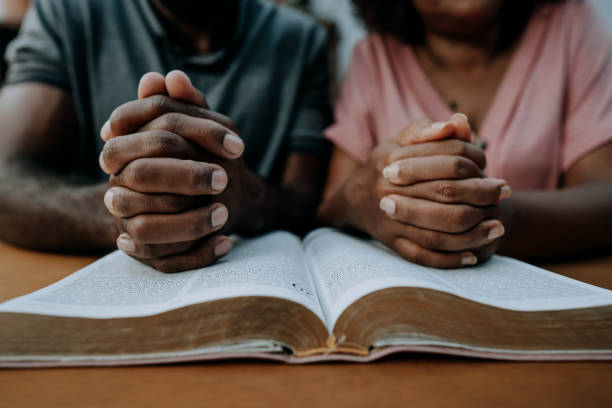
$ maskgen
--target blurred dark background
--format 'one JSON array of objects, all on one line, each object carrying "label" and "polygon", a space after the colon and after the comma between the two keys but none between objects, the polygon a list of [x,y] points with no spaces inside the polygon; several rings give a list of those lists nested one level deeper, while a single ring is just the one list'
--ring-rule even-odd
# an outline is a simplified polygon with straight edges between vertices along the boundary
[{"label": "blurred dark background", "polygon": [[17,33],[22,19],[29,5],[29,0],[0,0],[0,50],[2,57],[0,60],[0,81],[3,80],[6,68],[3,56],[7,44]]},{"label": "blurred dark background", "polygon": [[[346,69],[349,61],[353,46],[365,34],[361,25],[355,18],[352,11],[350,0],[267,0],[297,8],[314,16],[327,27],[331,35],[330,50],[334,70],[336,74],[336,79],[339,80]],[[0,83],[2,82],[6,68],[3,57],[6,46],[17,33],[21,21],[31,0],[0,0],[0,56]],[[612,0],[590,0],[599,8],[610,26],[612,26]]]}]

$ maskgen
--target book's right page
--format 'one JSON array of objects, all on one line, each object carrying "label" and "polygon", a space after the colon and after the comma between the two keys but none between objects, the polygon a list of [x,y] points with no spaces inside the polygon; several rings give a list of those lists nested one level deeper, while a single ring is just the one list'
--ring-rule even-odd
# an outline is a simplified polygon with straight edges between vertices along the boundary
[{"label": "book's right page", "polygon": [[397,287],[420,287],[442,291],[474,301],[505,309],[522,311],[565,310],[608,305],[612,304],[612,291],[583,283],[510,258],[495,256],[487,262],[477,266],[446,270],[425,267],[408,262],[378,243],[353,237],[332,229],[324,228],[313,231],[305,238],[304,244],[319,296],[329,324],[332,328],[344,310],[358,299],[370,293],[383,289]]}]

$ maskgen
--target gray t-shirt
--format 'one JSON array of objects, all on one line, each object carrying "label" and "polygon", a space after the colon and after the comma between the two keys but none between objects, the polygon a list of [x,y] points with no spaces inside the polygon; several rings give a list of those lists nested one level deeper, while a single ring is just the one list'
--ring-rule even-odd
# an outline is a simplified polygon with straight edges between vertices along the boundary
[{"label": "gray t-shirt", "polygon": [[274,181],[278,179],[289,151],[323,154],[328,146],[322,135],[324,127],[330,123],[329,71],[325,31],[309,18],[296,11],[273,5],[261,0],[241,0],[238,22],[233,39],[228,47],[208,54],[192,55],[169,41],[163,27],[148,0],[36,0],[29,10],[18,36],[8,47],[5,58],[9,66],[5,83],[40,82],[59,87],[69,92],[75,101],[80,130],[75,170],[83,174],[101,176],[97,156],[104,145],[98,136],[100,128],[116,107],[135,98],[140,77],[151,70],[163,73],[180,68],[190,76],[195,86],[205,94],[211,108],[232,118],[236,124],[246,147],[244,156],[247,166],[265,178]]}]

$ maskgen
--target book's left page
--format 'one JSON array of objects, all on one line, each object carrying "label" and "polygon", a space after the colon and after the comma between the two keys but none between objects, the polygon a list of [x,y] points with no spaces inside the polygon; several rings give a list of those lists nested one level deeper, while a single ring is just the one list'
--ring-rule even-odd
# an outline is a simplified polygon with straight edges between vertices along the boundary
[{"label": "book's left page", "polygon": [[264,296],[285,299],[299,304],[310,310],[324,322],[324,318],[306,265],[302,245],[297,237],[287,232],[277,231],[260,237],[236,242],[234,249],[216,264],[201,269],[173,274],[164,274],[139,262],[119,251],[114,252],[83,269],[52,285],[30,294],[0,304],[0,312],[22,313],[44,315],[101,319],[148,316],[207,301],[248,296]]}]

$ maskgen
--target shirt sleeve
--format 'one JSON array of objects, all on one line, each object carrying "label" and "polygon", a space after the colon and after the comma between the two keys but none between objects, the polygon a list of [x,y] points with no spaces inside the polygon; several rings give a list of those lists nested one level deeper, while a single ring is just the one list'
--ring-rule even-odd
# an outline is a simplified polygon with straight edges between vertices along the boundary
[{"label": "shirt sleeve", "polygon": [[307,59],[306,67],[300,85],[300,93],[299,104],[289,141],[289,151],[294,152],[319,153],[329,150],[329,144],[323,136],[323,131],[331,121],[330,72],[327,45],[327,36],[322,28],[315,27],[310,55]]},{"label": "shirt sleeve", "polygon": [[563,169],[568,170],[578,159],[612,140],[612,44],[607,25],[590,3],[585,1],[572,4],[570,21],[569,62],[565,131],[562,158]]},{"label": "shirt sleeve", "polygon": [[366,162],[370,153],[376,145],[375,137],[371,127],[370,99],[366,93],[375,77],[371,74],[371,57],[367,51],[367,37],[355,47],[347,73],[343,81],[334,112],[334,124],[325,131],[325,135],[336,147],[362,163]]},{"label": "shirt sleeve", "polygon": [[8,66],[5,84],[14,84],[24,82],[40,82],[62,88],[69,91],[69,81],[61,38],[58,28],[63,26],[65,22],[60,21],[57,11],[52,8],[57,2],[45,0],[36,0],[30,7],[23,21],[18,35],[8,46],[5,55],[5,59]]}]

